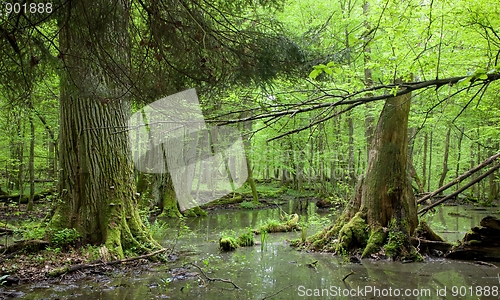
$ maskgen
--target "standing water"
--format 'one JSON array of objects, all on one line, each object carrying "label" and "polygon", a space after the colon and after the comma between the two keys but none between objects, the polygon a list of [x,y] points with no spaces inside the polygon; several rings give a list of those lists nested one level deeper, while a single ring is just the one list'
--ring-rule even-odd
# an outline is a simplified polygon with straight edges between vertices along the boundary
[{"label": "standing water", "polygon": [[[300,238],[301,232],[268,234],[262,244],[251,247],[243,247],[228,253],[219,252],[218,241],[222,233],[234,232],[238,234],[247,228],[255,228],[270,218],[279,218],[284,211],[278,208],[259,210],[218,210],[203,218],[188,219],[183,223],[172,220],[162,243],[167,248],[174,247],[176,255],[171,256],[175,261],[135,275],[129,273],[108,277],[90,278],[86,281],[46,285],[35,284],[17,287],[25,293],[24,299],[253,299],[453,299],[500,299],[500,271],[493,265],[486,265],[470,262],[441,259],[428,259],[423,263],[407,263],[370,260],[364,260],[360,263],[351,263],[348,258],[334,256],[327,254],[300,252],[289,246],[286,240]],[[495,209],[477,210],[471,207],[439,207],[435,212],[424,217],[435,231],[448,241],[453,242],[460,240],[471,227],[478,226],[480,220],[487,215],[498,215]],[[315,221],[316,227],[308,227],[308,235],[314,234],[322,222],[331,222],[315,213],[315,205],[310,205],[307,214],[301,217]],[[223,282],[216,279],[231,280],[239,289],[228,282]],[[260,242],[262,237],[256,236],[255,240]],[[201,268],[205,274],[191,264]],[[216,280],[210,282],[206,276]]]}]

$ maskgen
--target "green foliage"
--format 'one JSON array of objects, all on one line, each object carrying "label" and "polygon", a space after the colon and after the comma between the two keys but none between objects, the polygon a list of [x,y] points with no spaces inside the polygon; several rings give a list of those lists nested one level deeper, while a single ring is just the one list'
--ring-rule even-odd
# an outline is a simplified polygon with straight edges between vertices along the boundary
[{"label": "green foliage", "polygon": [[159,219],[157,219],[151,224],[148,223],[148,229],[154,239],[160,240],[164,239],[167,235],[169,230],[170,230],[169,226],[166,222]]},{"label": "green foliage", "polygon": [[234,231],[227,231],[221,234],[221,238],[219,240],[219,246],[221,250],[226,251],[232,251],[240,247],[246,247],[255,245],[254,238],[254,231],[250,228],[248,228],[236,238]]},{"label": "green foliage", "polygon": [[247,228],[246,232],[245,232],[238,237],[238,243],[239,245],[244,247],[247,246],[252,246],[255,244],[254,239],[254,234],[252,229],[248,228]]},{"label": "green foliage", "polygon": [[259,204],[252,201],[244,201],[240,203],[240,207],[244,209],[254,209],[260,206]]},{"label": "green foliage", "polygon": [[28,222],[23,222],[21,226],[16,231],[21,234],[24,240],[43,240],[46,236],[46,224],[41,224],[40,222],[32,221],[26,221]]},{"label": "green foliage", "polygon": [[268,232],[262,229],[261,228],[260,234],[261,250],[261,252],[263,252],[265,248],[265,245],[267,241]]},{"label": "green foliage", "polygon": [[99,250],[99,246],[90,245],[86,245],[81,248],[82,254],[88,261],[95,261],[100,259],[101,257]]},{"label": "green foliage", "polygon": [[50,231],[49,233],[49,237],[51,245],[53,245],[57,247],[61,247],[73,244],[77,241],[78,241],[81,236],[79,232],[74,228],[63,228],[63,229],[55,231]]}]

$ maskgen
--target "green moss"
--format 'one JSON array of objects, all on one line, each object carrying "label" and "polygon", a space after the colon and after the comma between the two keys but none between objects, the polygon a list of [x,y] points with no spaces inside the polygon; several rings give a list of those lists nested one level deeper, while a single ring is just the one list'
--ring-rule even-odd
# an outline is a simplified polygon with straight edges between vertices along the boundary
[{"label": "green moss", "polygon": [[259,202],[249,201],[244,201],[240,203],[240,207],[244,209],[253,209],[257,208],[261,206]]},{"label": "green moss", "polygon": [[390,231],[388,241],[386,245],[384,246],[386,253],[389,257],[393,257],[393,258],[402,256],[401,255],[402,251],[401,251],[404,246],[405,234],[399,231]]},{"label": "green moss", "polygon": [[226,251],[232,251],[238,248],[239,246],[238,241],[233,237],[221,237],[219,241],[219,246],[221,250]]},{"label": "green moss", "polygon": [[367,244],[362,254],[363,258],[367,257],[372,254],[378,252],[384,244],[387,234],[382,226],[377,226],[371,230],[370,236],[368,240]]},{"label": "green moss", "polygon": [[321,231],[316,233],[317,234],[312,235],[306,240],[305,245],[308,249],[319,251],[334,251],[335,245],[334,240],[338,235],[340,231],[347,221],[348,219],[347,215],[343,214],[335,221],[334,225],[327,227]]},{"label": "green moss", "polygon": [[337,253],[341,253],[346,250],[349,250],[355,247],[363,247],[366,245],[367,235],[367,227],[366,223],[362,217],[362,213],[358,212],[350,221],[343,226],[339,233],[339,243],[336,245],[335,250]]},{"label": "green moss", "polygon": [[199,207],[194,207],[192,208],[187,210],[183,212],[183,215],[186,217],[191,217],[206,216],[208,215],[206,211],[205,211]]},{"label": "green moss", "polygon": [[165,207],[160,215],[158,215],[158,217],[163,218],[178,218],[182,217],[182,215],[178,209],[176,208],[178,207]]},{"label": "green moss", "polygon": [[269,233],[276,232],[289,232],[295,230],[301,230],[300,226],[298,224],[299,220],[299,216],[296,214],[294,214],[290,216],[288,220],[284,222],[280,222],[277,220],[273,219],[269,219],[266,224],[263,225],[253,231],[257,234],[264,231]]}]

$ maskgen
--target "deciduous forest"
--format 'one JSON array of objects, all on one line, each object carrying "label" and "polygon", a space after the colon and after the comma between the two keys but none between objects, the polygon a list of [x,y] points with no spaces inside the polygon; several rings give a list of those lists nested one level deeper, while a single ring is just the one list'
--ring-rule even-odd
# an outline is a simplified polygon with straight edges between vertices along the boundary
[{"label": "deciduous forest", "polygon": [[500,6],[494,0],[402,0],[257,0],[253,1],[157,0],[84,0],[26,1],[0,1],[0,298],[53,299],[70,298],[129,299],[178,298],[221,299],[300,299],[307,297],[350,299],[385,298],[430,299],[498,297],[500,249],[499,171],[500,165]]}]

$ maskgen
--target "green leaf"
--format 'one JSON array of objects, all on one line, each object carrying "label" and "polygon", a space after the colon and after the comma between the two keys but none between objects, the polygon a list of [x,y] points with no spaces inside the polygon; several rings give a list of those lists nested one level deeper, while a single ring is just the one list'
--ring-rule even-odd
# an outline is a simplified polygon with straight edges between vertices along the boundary
[{"label": "green leaf", "polygon": [[314,71],[313,69],[309,75],[309,78],[313,79],[317,79],[315,78],[322,73],[322,70],[320,69],[316,69],[315,67]]},{"label": "green leaf", "polygon": [[477,78],[482,80],[486,80],[488,79],[488,75],[483,73],[484,74],[479,74],[477,77]]},{"label": "green leaf", "polygon": [[470,75],[472,76],[468,76],[458,81],[458,83],[469,83],[474,76]]}]

